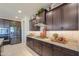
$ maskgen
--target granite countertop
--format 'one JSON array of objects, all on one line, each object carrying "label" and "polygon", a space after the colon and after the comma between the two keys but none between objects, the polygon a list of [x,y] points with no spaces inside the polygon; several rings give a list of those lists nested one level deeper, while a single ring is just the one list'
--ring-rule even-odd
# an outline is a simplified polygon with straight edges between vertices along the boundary
[{"label": "granite countertop", "polygon": [[69,42],[65,44],[52,41],[50,39],[44,38],[46,39],[39,38],[32,36],[28,36],[26,37],[34,38],[34,39],[42,41],[48,43],[52,44],[63,47],[69,49],[76,51],[78,51],[79,53],[79,50],[78,43],[74,42]]},{"label": "granite countertop", "polygon": [[0,46],[3,42],[4,38],[0,38]]}]

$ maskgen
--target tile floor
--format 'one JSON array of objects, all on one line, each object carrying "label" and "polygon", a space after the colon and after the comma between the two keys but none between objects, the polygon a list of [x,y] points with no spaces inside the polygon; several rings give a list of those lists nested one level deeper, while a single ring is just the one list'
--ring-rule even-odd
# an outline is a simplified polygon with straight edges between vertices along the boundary
[{"label": "tile floor", "polygon": [[4,56],[38,56],[38,54],[37,54],[32,50],[24,44],[20,43],[21,44],[8,45],[3,46],[1,49],[1,55]]}]

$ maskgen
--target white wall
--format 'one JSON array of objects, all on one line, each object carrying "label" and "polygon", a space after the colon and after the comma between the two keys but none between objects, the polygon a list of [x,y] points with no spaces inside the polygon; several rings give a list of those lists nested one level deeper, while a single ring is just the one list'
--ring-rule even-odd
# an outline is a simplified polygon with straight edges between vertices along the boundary
[{"label": "white wall", "polygon": [[26,43],[26,37],[29,31],[29,17],[24,17],[22,20],[22,25],[21,23],[22,29],[22,43]]}]

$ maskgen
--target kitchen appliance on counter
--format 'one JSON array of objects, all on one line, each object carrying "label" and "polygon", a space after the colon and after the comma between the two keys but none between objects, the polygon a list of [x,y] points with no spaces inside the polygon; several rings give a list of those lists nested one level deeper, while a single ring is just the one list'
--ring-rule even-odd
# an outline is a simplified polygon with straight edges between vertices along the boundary
[{"label": "kitchen appliance on counter", "polygon": [[40,37],[42,38],[46,38],[47,36],[47,27],[45,26],[43,26],[41,30]]}]

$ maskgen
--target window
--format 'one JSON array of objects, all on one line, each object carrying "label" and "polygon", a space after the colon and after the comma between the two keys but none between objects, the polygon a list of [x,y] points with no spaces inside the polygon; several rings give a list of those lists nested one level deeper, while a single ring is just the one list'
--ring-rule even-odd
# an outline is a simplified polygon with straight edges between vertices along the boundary
[{"label": "window", "polygon": [[0,34],[8,34],[8,28],[0,28]]}]

